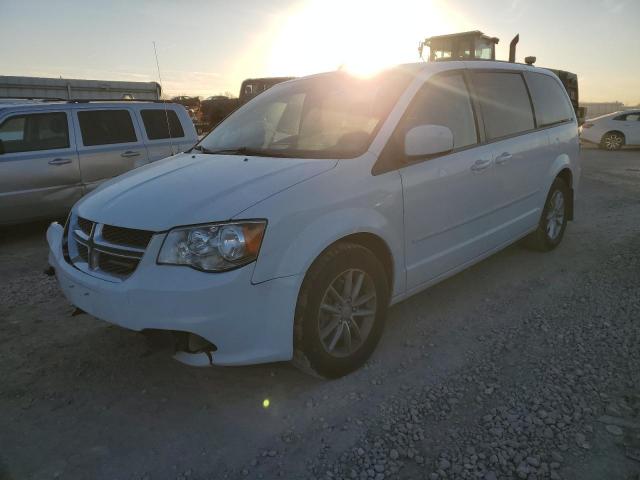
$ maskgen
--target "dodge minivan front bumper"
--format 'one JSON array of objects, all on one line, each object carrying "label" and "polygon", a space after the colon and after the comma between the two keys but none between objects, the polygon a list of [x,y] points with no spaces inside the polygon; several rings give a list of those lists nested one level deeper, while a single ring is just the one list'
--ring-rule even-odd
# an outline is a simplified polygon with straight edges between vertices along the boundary
[{"label": "dodge minivan front bumper", "polygon": [[[225,273],[206,273],[182,266],[156,265],[156,258],[165,234],[154,235],[136,271],[124,281],[116,283],[92,276],[75,268],[65,260],[62,248],[64,229],[59,223],[52,223],[47,232],[47,240],[50,248],[49,263],[55,270],[59,284],[66,298],[75,306],[99,319],[136,331],[148,329],[189,332],[200,336],[217,346],[212,356],[212,363],[218,365],[243,365],[268,362],[290,360],[293,352],[293,319],[301,277],[297,276],[279,278],[256,284],[250,282],[255,263]],[[194,365],[209,365],[209,359],[205,353],[192,354],[178,353],[176,359]]]}]

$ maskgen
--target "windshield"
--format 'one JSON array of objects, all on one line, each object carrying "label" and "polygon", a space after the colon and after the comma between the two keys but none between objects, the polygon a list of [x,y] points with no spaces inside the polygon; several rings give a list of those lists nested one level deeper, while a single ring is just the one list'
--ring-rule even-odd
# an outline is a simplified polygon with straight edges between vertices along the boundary
[{"label": "windshield", "polygon": [[238,154],[304,158],[352,158],[365,152],[383,121],[412,77],[399,67],[368,78],[358,78],[343,72],[333,72],[277,85],[262,93],[230,116],[205,137],[196,148],[205,153]]}]

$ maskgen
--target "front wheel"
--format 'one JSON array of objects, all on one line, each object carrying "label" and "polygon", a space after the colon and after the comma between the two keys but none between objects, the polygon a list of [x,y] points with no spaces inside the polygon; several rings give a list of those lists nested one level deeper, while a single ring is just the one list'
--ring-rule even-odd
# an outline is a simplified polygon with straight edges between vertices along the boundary
[{"label": "front wheel", "polygon": [[601,144],[601,148],[612,151],[620,150],[624,144],[625,140],[623,135],[617,132],[609,132],[602,137]]},{"label": "front wheel", "polygon": [[564,180],[560,178],[556,178],[553,183],[547,197],[543,211],[536,231],[535,231],[526,238],[526,244],[531,248],[541,251],[549,251],[557,247],[561,242],[567,225],[569,213],[569,198],[570,192],[568,187]]},{"label": "front wheel", "polygon": [[371,251],[357,244],[343,243],[330,248],[312,266],[306,276],[298,299],[294,329],[294,364],[303,371],[325,378],[339,378],[360,367],[373,352],[382,334],[389,300],[389,288],[386,273],[381,263]]}]

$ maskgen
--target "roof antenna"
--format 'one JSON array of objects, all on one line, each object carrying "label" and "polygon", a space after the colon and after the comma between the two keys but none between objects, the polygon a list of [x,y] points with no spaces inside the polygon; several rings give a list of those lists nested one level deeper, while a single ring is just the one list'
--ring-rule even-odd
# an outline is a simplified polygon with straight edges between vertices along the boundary
[{"label": "roof antenna", "polygon": [[[168,114],[167,106],[167,102],[163,101],[165,113],[165,117],[167,126],[170,143],[171,151],[171,155],[175,155],[174,149],[172,136],[169,119]],[[154,40],[153,43],[155,57],[156,63],[161,92],[164,92],[160,70],[157,52],[156,46],[156,42]]]}]

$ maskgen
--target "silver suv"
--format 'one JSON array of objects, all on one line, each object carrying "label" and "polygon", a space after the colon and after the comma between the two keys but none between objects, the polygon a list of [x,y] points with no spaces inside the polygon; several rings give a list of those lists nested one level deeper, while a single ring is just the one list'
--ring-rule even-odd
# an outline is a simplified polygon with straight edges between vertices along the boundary
[{"label": "silver suv", "polygon": [[196,130],[184,107],[176,104],[145,102],[55,102],[13,101],[0,104],[0,224],[10,224],[65,215],[79,198],[96,187],[101,182],[143,165],[189,149],[197,142]]}]

